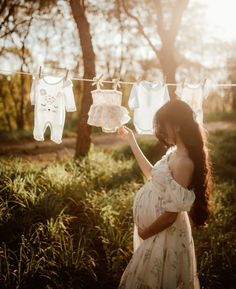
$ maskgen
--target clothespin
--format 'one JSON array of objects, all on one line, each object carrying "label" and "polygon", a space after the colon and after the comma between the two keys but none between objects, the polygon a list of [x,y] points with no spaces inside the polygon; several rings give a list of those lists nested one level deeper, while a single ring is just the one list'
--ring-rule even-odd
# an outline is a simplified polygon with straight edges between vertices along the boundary
[{"label": "clothespin", "polygon": [[69,72],[69,70],[67,68],[65,76],[65,80],[66,82]]},{"label": "clothespin", "polygon": [[167,76],[165,75],[163,75],[163,86],[166,85]]},{"label": "clothespin", "polygon": [[184,77],[182,83],[182,90],[184,88],[186,81],[186,77]]},{"label": "clothespin", "polygon": [[113,85],[113,89],[116,90],[117,90],[117,87],[121,88],[120,87],[120,78],[116,78],[118,79],[112,79]]},{"label": "clothespin", "polygon": [[139,76],[136,82],[137,82],[138,86],[142,80],[142,78],[143,77]]},{"label": "clothespin", "polygon": [[205,78],[202,82],[202,88],[204,88],[206,84],[207,78]]},{"label": "clothespin", "polygon": [[102,81],[103,75],[102,73],[99,77],[94,77],[93,80],[94,82],[92,84],[93,86],[96,85],[98,90],[102,87],[100,86],[104,86],[103,85]]},{"label": "clothespin", "polygon": [[43,70],[42,66],[40,66],[39,71],[39,79],[41,79],[42,75],[42,70]]}]

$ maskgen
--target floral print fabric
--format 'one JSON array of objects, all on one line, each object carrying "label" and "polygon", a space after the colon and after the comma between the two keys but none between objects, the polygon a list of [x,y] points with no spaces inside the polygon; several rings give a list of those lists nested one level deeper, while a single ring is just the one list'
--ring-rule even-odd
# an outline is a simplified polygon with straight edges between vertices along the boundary
[{"label": "floral print fabric", "polygon": [[[200,289],[197,273],[194,245],[188,213],[195,199],[194,192],[183,187],[174,180],[169,169],[167,158],[167,153],[162,159],[155,164],[152,170],[152,177],[140,188],[135,197],[133,207],[134,229],[134,253],[121,278],[119,289]],[[141,239],[138,234],[138,227],[143,229],[150,225],[165,211],[178,212],[177,220],[167,229],[145,240]]]}]

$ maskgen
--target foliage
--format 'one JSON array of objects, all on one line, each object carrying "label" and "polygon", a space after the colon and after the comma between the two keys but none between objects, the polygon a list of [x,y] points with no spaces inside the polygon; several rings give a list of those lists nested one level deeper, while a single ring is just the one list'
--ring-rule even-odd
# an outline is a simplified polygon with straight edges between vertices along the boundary
[{"label": "foliage", "polygon": [[[67,161],[45,164],[18,159],[0,160],[0,243],[0,287],[4,289],[22,288],[26,289],[61,288],[117,288],[120,277],[132,255],[132,205],[134,194],[144,182],[140,172],[131,155],[130,148],[125,146],[120,149],[99,151],[92,148],[87,157],[72,161]],[[232,170],[236,157],[234,152],[236,132],[230,131],[226,133],[219,132],[210,136],[210,144],[216,183],[212,201],[213,211],[208,227],[193,231],[200,279],[203,288],[212,289],[224,288],[232,289],[235,283],[235,262],[236,258],[235,243],[235,191],[236,185],[234,172]],[[153,164],[159,159],[161,149],[158,143],[147,140],[139,142],[142,149]]]}]

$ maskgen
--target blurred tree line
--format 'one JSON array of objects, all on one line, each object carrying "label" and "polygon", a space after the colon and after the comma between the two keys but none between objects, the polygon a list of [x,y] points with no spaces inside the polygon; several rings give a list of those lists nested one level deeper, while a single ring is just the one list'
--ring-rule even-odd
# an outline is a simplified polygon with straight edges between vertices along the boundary
[{"label": "blurred tree line", "polygon": [[[235,45],[205,34],[206,26],[204,21],[205,5],[189,0],[173,1],[169,0],[137,1],[115,0],[111,1],[47,0],[42,1],[20,0],[2,0],[0,6],[0,55],[1,63],[7,63],[16,70],[25,71],[36,71],[42,62],[47,73],[64,73],[64,68],[69,66],[71,74],[92,78],[98,74],[103,73],[106,79],[120,78],[129,81],[136,80],[140,78],[154,81],[166,78],[166,82],[178,82],[185,78],[190,82],[198,82],[207,77],[213,81],[229,82],[236,83],[236,62],[233,56]],[[15,130],[32,129],[33,117],[33,109],[29,101],[31,77],[26,75],[6,75],[2,74],[0,80],[0,129],[10,131]],[[92,88],[91,82],[84,82],[74,81],[74,89],[78,111],[68,118],[76,118],[78,135],[76,147],[76,156],[87,154],[90,144],[91,127],[87,123],[88,111],[92,101],[90,92]],[[228,89],[218,88],[210,91],[209,96],[205,102],[204,107],[206,112],[236,110],[236,88]],[[121,86],[124,94],[123,103],[126,106],[131,86]],[[171,97],[175,98],[174,87],[169,87]]]}]

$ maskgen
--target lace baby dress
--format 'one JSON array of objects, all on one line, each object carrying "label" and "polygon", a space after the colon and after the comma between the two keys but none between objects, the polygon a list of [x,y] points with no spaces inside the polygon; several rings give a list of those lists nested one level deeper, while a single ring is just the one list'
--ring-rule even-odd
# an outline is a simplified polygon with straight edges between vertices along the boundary
[{"label": "lace baby dress", "polygon": [[[200,289],[197,273],[194,244],[192,236],[191,227],[187,211],[189,211],[195,199],[194,192],[183,187],[174,180],[168,165],[169,152],[159,160],[154,166],[152,170],[152,177],[139,190],[135,195],[133,207],[134,229],[134,252],[132,257],[121,278],[119,289]],[[149,226],[165,211],[174,212],[179,212],[176,220],[170,227],[155,235],[145,240],[141,239],[138,234],[138,227],[143,229]]]},{"label": "lace baby dress", "polygon": [[96,89],[91,92],[93,100],[93,104],[92,104],[88,113],[88,119],[87,123],[94,126],[101,127],[103,132],[110,133],[116,132],[119,127],[126,123],[130,120],[130,116],[128,115],[128,111],[125,107],[121,106],[122,97],[122,93],[116,89],[112,90]]}]

